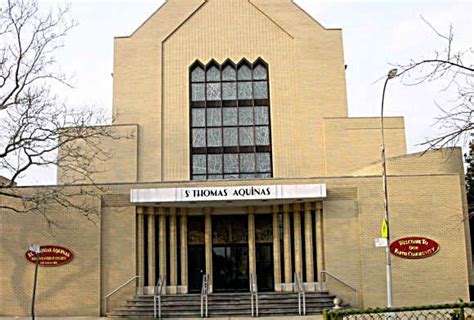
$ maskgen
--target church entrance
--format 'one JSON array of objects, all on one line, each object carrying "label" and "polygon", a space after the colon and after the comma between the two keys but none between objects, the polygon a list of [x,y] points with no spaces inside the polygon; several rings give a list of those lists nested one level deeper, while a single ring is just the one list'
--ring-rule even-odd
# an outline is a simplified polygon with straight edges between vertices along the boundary
[{"label": "church entrance", "polygon": [[214,246],[213,251],[213,274],[214,288],[216,292],[228,292],[249,291],[248,260],[248,247],[243,245],[234,245],[232,246]]},{"label": "church entrance", "polygon": [[232,215],[230,216],[212,216],[212,223],[213,245],[213,284],[215,292],[236,292],[249,290],[249,269],[248,246],[248,229],[247,216],[243,215]]}]

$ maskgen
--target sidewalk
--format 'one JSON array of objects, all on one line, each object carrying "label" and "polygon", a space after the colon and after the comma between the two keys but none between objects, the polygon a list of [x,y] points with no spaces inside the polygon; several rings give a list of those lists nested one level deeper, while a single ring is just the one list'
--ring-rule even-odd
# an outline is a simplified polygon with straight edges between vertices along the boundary
[{"label": "sidewalk", "polygon": [[[259,317],[260,319],[265,320],[280,320],[284,319],[295,320],[322,320],[322,315],[311,315],[309,316],[291,316],[269,317]],[[35,317],[35,319],[40,320],[91,320],[95,320],[112,319],[112,318],[100,317]],[[212,317],[211,320],[255,320],[255,317],[215,317],[217,318]],[[32,317],[0,317],[0,320],[30,320]],[[203,318],[165,318],[172,320],[200,320]],[[126,318],[114,318],[115,319],[128,319]],[[149,318],[143,317],[140,319],[147,319]],[[137,317],[132,319],[138,319]],[[148,319],[154,319],[153,317]]]}]

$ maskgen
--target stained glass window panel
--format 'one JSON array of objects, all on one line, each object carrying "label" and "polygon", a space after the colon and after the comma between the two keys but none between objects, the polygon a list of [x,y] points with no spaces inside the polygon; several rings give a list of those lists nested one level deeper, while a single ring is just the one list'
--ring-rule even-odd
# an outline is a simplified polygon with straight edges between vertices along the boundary
[{"label": "stained glass window panel", "polygon": [[239,171],[239,155],[237,154],[224,154],[224,173],[238,173]]},{"label": "stained glass window panel", "polygon": [[225,100],[236,100],[237,96],[237,83],[233,82],[226,82],[222,83],[222,99]]},{"label": "stained glass window panel", "polygon": [[239,82],[238,85],[238,99],[241,100],[248,100],[252,99],[252,82]]},{"label": "stained glass window panel", "polygon": [[255,130],[255,139],[256,145],[269,145],[270,143],[270,139],[269,128],[267,127],[256,127]]},{"label": "stained glass window panel", "polygon": [[192,72],[192,81],[195,82],[204,82],[205,80],[205,75],[204,71],[201,67],[197,66]]},{"label": "stained glass window panel", "polygon": [[[248,179],[265,178],[272,177],[271,151],[260,152],[271,145],[270,132],[270,106],[263,101],[269,98],[268,77],[268,71],[264,63],[257,62],[253,67],[246,64],[243,60],[239,69],[229,62],[221,66],[213,63],[207,69],[198,65],[190,71],[191,101],[191,117],[190,121],[192,154],[190,171],[192,180]],[[253,106],[252,101],[256,102],[258,106]]]},{"label": "stained glass window panel", "polygon": [[225,176],[224,174],[224,179],[232,180],[239,179],[239,175],[237,174],[230,174],[232,175],[227,174]]},{"label": "stained glass window panel", "polygon": [[226,126],[235,126],[238,124],[237,109],[238,108],[224,108],[223,111],[223,125]]},{"label": "stained glass window panel", "polygon": [[192,112],[192,126],[195,127],[205,127],[205,110],[203,109],[193,109]]},{"label": "stained glass window panel", "polygon": [[254,136],[253,127],[243,127],[239,128],[239,144],[242,146],[249,146],[254,145]]},{"label": "stained glass window panel", "polygon": [[207,100],[212,101],[222,100],[221,99],[221,88],[220,83],[208,83],[207,86]]},{"label": "stained glass window panel", "polygon": [[192,168],[193,174],[206,174],[206,167],[207,169],[206,162],[206,155],[194,155],[192,156],[193,166],[193,170]]},{"label": "stained glass window panel", "polygon": [[253,79],[256,80],[266,80],[267,78],[267,71],[265,67],[262,65],[260,64],[253,68]]},{"label": "stained glass window panel", "polygon": [[196,148],[203,147],[207,146],[206,145],[205,134],[205,130],[207,129],[193,129],[192,132],[192,146]]},{"label": "stained glass window panel", "polygon": [[268,125],[269,123],[268,111],[268,107],[255,107],[255,124],[258,125]]},{"label": "stained glass window panel", "polygon": [[220,73],[219,69],[215,66],[212,66],[207,72],[207,81],[220,81]]},{"label": "stained glass window panel", "polygon": [[229,65],[225,67],[222,72],[222,80],[227,81],[235,81],[236,79],[236,71],[233,66]]},{"label": "stained glass window panel", "polygon": [[222,145],[222,133],[220,128],[215,128],[211,129],[207,129],[207,137],[208,147],[221,147]]},{"label": "stained glass window panel", "polygon": [[207,126],[210,127],[214,127],[221,126],[222,122],[222,110],[219,108],[209,108],[205,111],[207,111]]},{"label": "stained glass window panel", "polygon": [[255,82],[253,83],[254,87],[254,99],[268,99],[268,95],[267,82],[265,81],[258,81],[260,82]]},{"label": "stained glass window panel", "polygon": [[205,99],[205,85],[203,84],[192,84],[192,101],[204,101]]},{"label": "stained glass window panel", "polygon": [[238,79],[241,80],[250,80],[252,79],[252,75],[250,67],[246,65],[242,65],[238,70]]},{"label": "stained glass window panel", "polygon": [[259,172],[270,172],[271,170],[271,160],[270,153],[257,153],[256,156],[256,171]]},{"label": "stained glass window panel", "polygon": [[222,173],[223,166],[222,165],[222,155],[220,154],[209,154],[208,157],[208,173],[211,174],[217,174]]},{"label": "stained glass window panel", "polygon": [[254,116],[253,115],[253,108],[251,107],[240,107],[239,110],[239,125],[253,125],[254,121],[253,120]]},{"label": "stained glass window panel", "polygon": [[237,128],[224,128],[223,131],[224,137],[224,141],[223,145],[226,147],[238,146],[238,133]]},{"label": "stained glass window panel", "polygon": [[240,171],[243,172],[247,173],[251,173],[255,172],[255,154],[251,153],[243,153],[239,155],[240,157]]}]

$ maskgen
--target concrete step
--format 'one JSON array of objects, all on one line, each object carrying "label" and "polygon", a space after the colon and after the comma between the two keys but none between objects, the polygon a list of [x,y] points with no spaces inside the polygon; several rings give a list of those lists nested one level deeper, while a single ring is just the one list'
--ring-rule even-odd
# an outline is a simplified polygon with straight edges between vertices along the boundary
[{"label": "concrete step", "polygon": [[[250,293],[215,293],[208,296],[208,312],[210,317],[227,316],[251,316]],[[196,294],[190,294],[188,295],[169,295],[161,297],[162,314],[162,318],[200,317],[201,306],[200,295]],[[295,293],[261,293],[259,296],[259,314],[263,316],[269,316],[273,315],[282,316],[298,315],[298,295]],[[137,295],[107,315],[112,318],[138,318],[145,319],[153,316],[154,307],[153,296]],[[334,296],[326,292],[316,292],[314,293],[306,293],[306,306],[307,314],[320,314],[325,309],[332,308]]]}]

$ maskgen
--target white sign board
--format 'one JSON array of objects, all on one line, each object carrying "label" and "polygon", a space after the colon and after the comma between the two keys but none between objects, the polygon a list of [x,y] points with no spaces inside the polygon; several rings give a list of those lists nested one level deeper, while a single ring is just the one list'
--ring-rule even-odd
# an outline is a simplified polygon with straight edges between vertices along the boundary
[{"label": "white sign board", "polygon": [[300,185],[275,185],[253,186],[208,187],[204,188],[167,188],[145,189],[139,189],[131,190],[131,203],[158,203],[181,202],[227,201],[250,200],[268,200],[291,199],[320,199],[326,197],[326,184],[302,184]]},{"label": "white sign board", "polygon": [[388,245],[388,243],[387,238],[376,238],[375,241],[375,247],[387,247]]},{"label": "white sign board", "polygon": [[30,244],[28,250],[33,252],[36,253],[40,253],[41,248],[39,244]]}]

